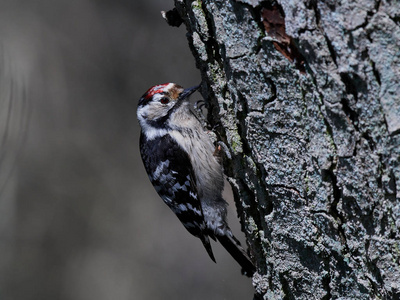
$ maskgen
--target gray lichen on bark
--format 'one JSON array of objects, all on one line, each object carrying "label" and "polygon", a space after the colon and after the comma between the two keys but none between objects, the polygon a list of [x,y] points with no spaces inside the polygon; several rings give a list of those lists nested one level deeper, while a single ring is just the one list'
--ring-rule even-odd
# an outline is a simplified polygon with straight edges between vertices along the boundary
[{"label": "gray lichen on bark", "polygon": [[[203,78],[202,91],[210,103],[209,120],[211,124],[220,124],[217,130],[232,152],[232,159],[225,159],[225,171],[232,186],[249,249],[258,267],[258,272],[253,279],[257,297],[268,299],[327,299],[334,298],[369,299],[373,298],[394,299],[400,296],[400,21],[400,6],[398,2],[363,0],[355,1],[299,1],[281,0],[276,2],[247,0],[235,1],[183,1],[175,1],[176,7],[187,28],[190,45]],[[280,42],[266,32],[261,15],[262,7],[277,7],[284,17],[286,34],[291,37],[304,62],[305,71],[300,71],[295,60],[286,58],[275,45]]]}]

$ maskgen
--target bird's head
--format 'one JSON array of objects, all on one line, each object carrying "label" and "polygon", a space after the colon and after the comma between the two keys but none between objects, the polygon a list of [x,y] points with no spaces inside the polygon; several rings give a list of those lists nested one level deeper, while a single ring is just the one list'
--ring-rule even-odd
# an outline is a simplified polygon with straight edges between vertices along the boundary
[{"label": "bird's head", "polygon": [[139,100],[137,111],[137,116],[142,128],[149,125],[153,127],[161,127],[165,125],[169,117],[176,109],[180,107],[185,100],[200,87],[198,86],[186,89],[174,83],[167,83],[165,84],[157,85],[150,88]]}]

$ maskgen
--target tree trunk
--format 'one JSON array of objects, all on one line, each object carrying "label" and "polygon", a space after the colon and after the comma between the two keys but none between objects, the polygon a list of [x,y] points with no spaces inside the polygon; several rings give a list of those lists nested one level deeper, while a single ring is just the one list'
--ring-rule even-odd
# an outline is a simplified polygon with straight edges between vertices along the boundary
[{"label": "tree trunk", "polygon": [[363,0],[353,1],[263,1],[251,0],[205,1],[175,0],[176,10],[167,16],[171,25],[180,16],[186,25],[190,45],[202,75],[202,91],[209,103],[209,120],[228,147],[232,157],[225,159],[225,171],[232,186],[238,210],[251,254],[259,271],[253,278],[257,299],[336,299],[342,297],[354,299],[400,299],[400,43],[400,2]]}]

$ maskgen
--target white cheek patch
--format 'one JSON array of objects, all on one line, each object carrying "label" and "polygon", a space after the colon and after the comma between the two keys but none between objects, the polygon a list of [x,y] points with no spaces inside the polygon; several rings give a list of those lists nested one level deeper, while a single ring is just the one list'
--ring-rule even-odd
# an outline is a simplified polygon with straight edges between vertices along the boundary
[{"label": "white cheek patch", "polygon": [[159,102],[161,99],[162,98],[166,96],[162,94],[155,94],[153,97],[152,103],[157,102]]},{"label": "white cheek patch", "polygon": [[160,103],[158,102],[153,102],[153,101],[150,103],[145,107],[144,106],[143,112],[145,115],[147,120],[156,120],[160,118],[165,116],[168,112],[169,108],[168,108]]},{"label": "white cheek patch", "polygon": [[163,117],[167,115],[170,109],[174,106],[175,102],[173,101],[169,102],[168,104],[164,104],[160,103],[160,100],[165,97],[162,95],[158,94],[154,96],[154,100],[153,100],[146,105],[138,108],[137,114],[139,121],[144,120],[142,121],[148,120],[152,121]]},{"label": "white cheek patch", "polygon": [[139,122],[142,128],[142,133],[145,134],[145,135],[148,140],[152,140],[158,137],[161,137],[167,134],[169,132],[165,129],[161,128],[156,128],[148,124],[147,120],[145,116],[145,109],[142,109],[138,110],[137,115]]}]

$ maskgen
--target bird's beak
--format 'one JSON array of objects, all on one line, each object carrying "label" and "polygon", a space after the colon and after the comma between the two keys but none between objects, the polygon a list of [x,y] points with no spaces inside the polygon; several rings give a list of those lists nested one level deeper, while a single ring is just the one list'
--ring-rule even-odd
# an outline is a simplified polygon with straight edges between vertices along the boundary
[{"label": "bird's beak", "polygon": [[193,87],[185,89],[184,90],[179,96],[178,100],[182,101],[183,100],[187,98],[196,91],[200,88],[200,85],[198,85]]}]

